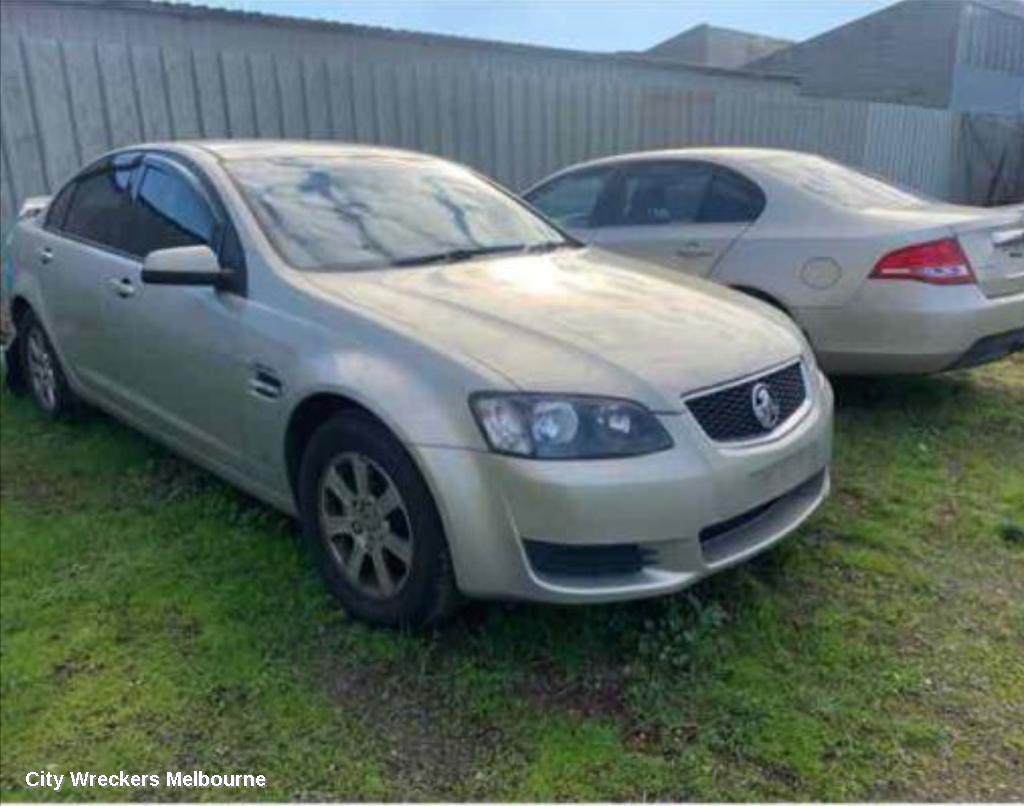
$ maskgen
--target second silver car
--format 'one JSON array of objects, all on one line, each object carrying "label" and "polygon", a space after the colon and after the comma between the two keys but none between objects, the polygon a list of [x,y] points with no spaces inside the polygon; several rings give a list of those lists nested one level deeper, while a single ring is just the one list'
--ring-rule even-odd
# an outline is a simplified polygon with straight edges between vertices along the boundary
[{"label": "second silver car", "polygon": [[539,183],[524,195],[533,205],[586,242],[644,260],[651,270],[709,278],[767,301],[790,315],[808,335],[824,370],[838,374],[928,373],[981,364],[1024,349],[1024,205],[987,209],[942,203],[816,155],[780,150],[745,148],[691,148],[622,155],[570,167]]}]

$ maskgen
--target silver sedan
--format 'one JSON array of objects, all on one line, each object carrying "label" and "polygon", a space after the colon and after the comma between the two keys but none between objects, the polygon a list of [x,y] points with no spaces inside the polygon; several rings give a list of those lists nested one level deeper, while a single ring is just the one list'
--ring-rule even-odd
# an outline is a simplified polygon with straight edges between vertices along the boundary
[{"label": "silver sedan", "polygon": [[422,624],[449,613],[459,594],[572,603],[600,602],[669,593],[766,549],[813,513],[828,491],[833,395],[804,338],[787,318],[760,302],[700,280],[651,278],[630,260],[581,246],[501,189],[460,166],[409,152],[330,144],[237,142],[142,145],[106,155],[77,174],[52,198],[27,204],[11,243],[16,339],[7,352],[10,381],[27,389],[45,414],[64,417],[87,400],[299,520],[315,561],[332,591],[353,615],[373,622]]},{"label": "silver sedan", "polygon": [[806,331],[823,368],[830,373],[925,373],[981,364],[1024,348],[1024,205],[990,209],[943,204],[819,156],[782,150],[739,148],[694,148],[621,155],[567,168],[533,187],[524,195],[536,208],[586,242],[647,261],[652,270],[707,278],[749,293],[787,312]]}]

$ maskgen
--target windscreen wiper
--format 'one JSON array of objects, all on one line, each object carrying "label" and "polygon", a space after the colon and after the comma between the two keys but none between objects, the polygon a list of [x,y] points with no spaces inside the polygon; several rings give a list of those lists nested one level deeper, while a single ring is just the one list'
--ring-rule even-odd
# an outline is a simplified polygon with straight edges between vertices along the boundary
[{"label": "windscreen wiper", "polygon": [[528,246],[522,250],[529,254],[539,254],[553,251],[564,248],[576,248],[581,245],[568,240],[561,240],[557,241],[548,241]]},{"label": "windscreen wiper", "polygon": [[417,266],[440,263],[454,263],[468,260],[478,257],[502,253],[520,252],[527,248],[522,244],[512,244],[487,247],[455,249],[436,253],[399,259],[392,261],[391,265],[397,267]]},{"label": "windscreen wiper", "polygon": [[562,240],[560,241],[547,241],[535,244],[509,244],[475,248],[462,248],[424,255],[397,259],[390,264],[396,267],[418,266],[441,263],[452,263],[464,261],[483,256],[508,253],[540,254],[563,248],[576,248],[580,245],[572,241]]}]

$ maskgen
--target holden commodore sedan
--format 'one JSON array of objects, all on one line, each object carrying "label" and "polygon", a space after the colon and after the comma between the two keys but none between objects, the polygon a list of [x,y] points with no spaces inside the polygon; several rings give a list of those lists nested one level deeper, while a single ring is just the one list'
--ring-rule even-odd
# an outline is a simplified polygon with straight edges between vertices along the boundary
[{"label": "holden commodore sedan", "polygon": [[443,617],[463,595],[575,603],[600,602],[670,593],[773,545],[811,514],[828,493],[833,395],[801,333],[782,314],[741,294],[693,279],[662,280],[637,272],[637,262],[580,245],[508,193],[461,166],[410,152],[332,144],[234,141],[141,146],[117,151],[87,166],[52,198],[27,205],[12,242],[14,340],[7,350],[10,381],[27,389],[43,413],[60,418],[85,401],[109,412],[271,505],[296,516],[326,583],[351,615],[379,624],[422,624]]},{"label": "holden commodore sedan", "polygon": [[649,152],[608,158],[568,168],[539,183],[524,195],[535,207],[583,241],[645,260],[651,268],[703,277],[746,291],[787,312],[805,330],[825,371],[838,374],[929,373],[985,363],[1024,348],[1024,205],[989,209],[943,204],[816,155],[769,149],[709,148]]}]

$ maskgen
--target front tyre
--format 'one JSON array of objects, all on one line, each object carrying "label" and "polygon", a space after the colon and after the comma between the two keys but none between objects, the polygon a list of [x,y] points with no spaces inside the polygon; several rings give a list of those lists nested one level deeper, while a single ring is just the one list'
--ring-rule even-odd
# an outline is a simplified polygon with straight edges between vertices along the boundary
[{"label": "front tyre", "polygon": [[81,403],[70,387],[51,342],[42,325],[32,311],[26,311],[17,322],[18,337],[21,348],[20,362],[25,382],[36,405],[50,419],[63,419],[74,415],[81,408]]},{"label": "front tyre", "polygon": [[429,490],[404,448],[383,426],[365,414],[355,412],[335,416],[317,429],[304,452],[299,475],[298,494],[302,531],[322,575],[332,592],[350,614],[364,621],[380,625],[417,627],[439,621],[451,613],[458,600],[449,552],[441,521]]}]

